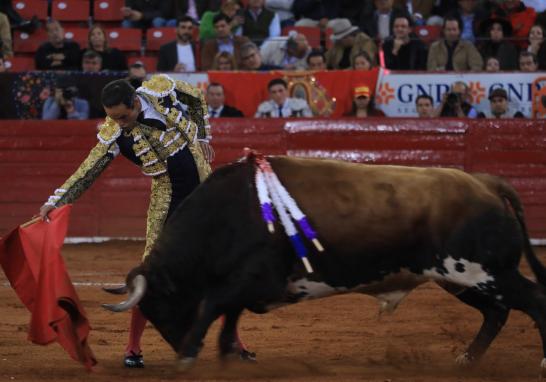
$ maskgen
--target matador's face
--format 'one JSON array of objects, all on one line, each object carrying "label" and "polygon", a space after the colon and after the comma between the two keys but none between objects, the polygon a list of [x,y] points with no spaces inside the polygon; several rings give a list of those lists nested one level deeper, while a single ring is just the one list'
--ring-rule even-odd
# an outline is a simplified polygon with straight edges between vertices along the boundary
[{"label": "matador's face", "polygon": [[108,117],[115,121],[123,130],[131,130],[135,125],[139,114],[141,109],[141,105],[139,100],[136,96],[132,107],[127,107],[124,103],[110,107],[104,107],[106,113]]}]

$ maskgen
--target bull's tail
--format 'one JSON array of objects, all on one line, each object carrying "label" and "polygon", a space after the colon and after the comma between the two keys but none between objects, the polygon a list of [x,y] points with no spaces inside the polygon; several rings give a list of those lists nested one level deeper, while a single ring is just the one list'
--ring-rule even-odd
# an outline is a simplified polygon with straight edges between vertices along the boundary
[{"label": "bull's tail", "polygon": [[489,189],[495,192],[506,204],[507,202],[513,211],[518,222],[521,228],[524,240],[524,253],[526,260],[530,266],[532,271],[540,284],[546,287],[546,269],[537,257],[532,247],[529,236],[526,224],[523,207],[519,197],[515,189],[510,184],[498,177],[486,174],[475,174],[473,175],[487,185]]}]

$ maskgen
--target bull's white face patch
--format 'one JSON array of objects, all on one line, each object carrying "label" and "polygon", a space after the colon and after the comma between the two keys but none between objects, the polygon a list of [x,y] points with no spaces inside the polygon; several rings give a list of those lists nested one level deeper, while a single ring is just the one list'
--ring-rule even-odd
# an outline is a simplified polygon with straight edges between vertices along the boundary
[{"label": "bull's white face patch", "polygon": [[437,280],[445,280],[462,286],[484,288],[489,283],[494,282],[494,277],[488,274],[479,263],[471,262],[465,259],[455,259],[451,257],[444,258],[443,266],[445,270],[437,267],[422,271],[424,276]]}]

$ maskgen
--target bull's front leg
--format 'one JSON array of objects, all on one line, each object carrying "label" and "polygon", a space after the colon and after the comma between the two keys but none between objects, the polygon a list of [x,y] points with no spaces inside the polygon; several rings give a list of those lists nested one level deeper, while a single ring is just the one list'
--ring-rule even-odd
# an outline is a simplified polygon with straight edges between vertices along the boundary
[{"label": "bull's front leg", "polygon": [[216,304],[207,299],[202,301],[197,316],[193,325],[183,341],[181,348],[178,353],[179,357],[178,369],[181,371],[186,371],[194,364],[198,354],[201,349],[204,338],[210,326],[222,313]]}]

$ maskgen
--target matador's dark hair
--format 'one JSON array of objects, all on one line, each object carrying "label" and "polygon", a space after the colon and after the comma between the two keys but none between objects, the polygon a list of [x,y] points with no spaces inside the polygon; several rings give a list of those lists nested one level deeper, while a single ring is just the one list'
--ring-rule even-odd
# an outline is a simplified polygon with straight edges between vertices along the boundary
[{"label": "matador's dark hair", "polygon": [[135,95],[135,90],[131,84],[127,80],[123,79],[119,79],[109,83],[103,88],[101,96],[101,102],[104,107],[113,107],[122,104],[130,108],[134,107],[133,106]]}]

